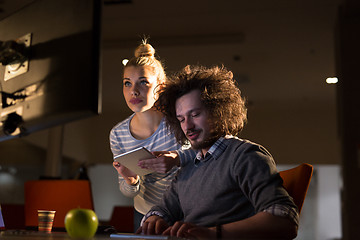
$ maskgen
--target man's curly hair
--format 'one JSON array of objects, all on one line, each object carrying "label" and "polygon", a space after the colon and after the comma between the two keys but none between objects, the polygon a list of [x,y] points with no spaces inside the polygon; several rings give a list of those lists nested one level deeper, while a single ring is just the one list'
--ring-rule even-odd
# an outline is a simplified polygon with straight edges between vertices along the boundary
[{"label": "man's curly hair", "polygon": [[176,116],[176,111],[175,106],[177,99],[197,88],[201,93],[201,101],[204,105],[213,121],[214,131],[217,137],[228,135],[236,135],[240,133],[247,119],[247,109],[245,105],[245,101],[241,96],[241,92],[233,78],[233,73],[222,66],[216,66],[208,68],[201,66],[188,66],[181,71],[172,76],[166,84],[159,86],[159,97],[154,106],[165,115],[167,126],[174,134],[178,142],[182,145],[188,143],[187,139],[181,128],[180,124]]}]

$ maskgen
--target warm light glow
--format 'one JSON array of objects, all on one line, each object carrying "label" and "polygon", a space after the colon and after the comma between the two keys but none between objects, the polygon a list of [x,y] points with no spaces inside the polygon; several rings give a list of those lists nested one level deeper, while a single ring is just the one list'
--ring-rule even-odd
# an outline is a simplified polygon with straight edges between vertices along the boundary
[{"label": "warm light glow", "polygon": [[326,83],[329,84],[334,84],[338,83],[338,78],[336,77],[330,77],[326,79]]},{"label": "warm light glow", "polygon": [[125,66],[127,64],[129,60],[127,59],[123,59],[122,62],[123,65]]}]

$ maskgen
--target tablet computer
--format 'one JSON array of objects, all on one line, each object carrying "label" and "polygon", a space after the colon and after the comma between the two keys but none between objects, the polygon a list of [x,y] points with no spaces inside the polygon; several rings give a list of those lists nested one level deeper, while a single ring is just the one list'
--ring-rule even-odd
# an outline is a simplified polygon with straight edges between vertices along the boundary
[{"label": "tablet computer", "polygon": [[118,155],[114,157],[114,161],[116,161],[123,165],[132,171],[140,176],[142,176],[153,172],[153,170],[149,169],[145,169],[140,167],[137,165],[139,160],[154,158],[156,157],[144,147],[140,147],[131,151]]}]

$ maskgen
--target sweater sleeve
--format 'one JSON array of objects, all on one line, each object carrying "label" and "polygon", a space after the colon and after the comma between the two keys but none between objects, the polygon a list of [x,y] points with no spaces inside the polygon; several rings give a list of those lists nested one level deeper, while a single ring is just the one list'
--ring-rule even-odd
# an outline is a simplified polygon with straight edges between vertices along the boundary
[{"label": "sweater sleeve", "polygon": [[177,179],[175,176],[175,178],[172,182],[168,190],[165,192],[160,204],[153,206],[148,213],[153,212],[162,217],[169,225],[173,225],[175,222],[180,220],[184,218],[184,217],[179,200],[179,198],[177,192]]},{"label": "sweater sleeve", "polygon": [[233,173],[239,184],[239,185],[243,192],[252,204],[254,207],[256,213],[268,209],[275,205],[280,205],[287,206],[288,209],[297,209],[297,208],[292,199],[282,185],[282,180],[276,168],[275,162],[269,152],[261,146],[257,145],[249,145],[245,150],[241,152],[242,156],[241,157],[242,161],[234,161]]}]

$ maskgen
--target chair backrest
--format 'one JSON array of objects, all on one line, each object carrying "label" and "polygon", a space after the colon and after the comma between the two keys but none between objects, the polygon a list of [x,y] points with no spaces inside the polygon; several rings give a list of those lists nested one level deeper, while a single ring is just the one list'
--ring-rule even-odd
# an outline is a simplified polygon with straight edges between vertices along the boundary
[{"label": "chair backrest", "polygon": [[134,220],[133,222],[134,216],[134,207],[132,206],[114,206],[112,214],[109,223],[112,226],[119,232],[126,233],[133,233],[134,231]]},{"label": "chair backrest", "polygon": [[74,208],[85,208],[94,210],[93,200],[92,195],[90,182],[87,180],[36,180],[34,181],[27,181],[25,184],[25,226],[28,228],[33,228],[38,226],[37,210],[56,210],[53,226],[55,228],[64,228],[64,219],[68,211]]},{"label": "chair backrest", "polygon": [[288,191],[289,195],[294,199],[294,201],[298,208],[300,214],[303,205],[312,176],[313,172],[313,166],[309,164],[305,163],[302,164],[294,168],[282,171],[279,172],[283,180],[283,184],[284,188]]},{"label": "chair backrest", "polygon": [[[20,204],[4,203],[6,204],[1,204],[0,209],[0,230],[3,229],[9,230],[10,229],[17,229],[17,230],[21,229],[25,229],[25,227],[24,204]],[[1,221],[1,216],[2,214],[3,221]]]}]

